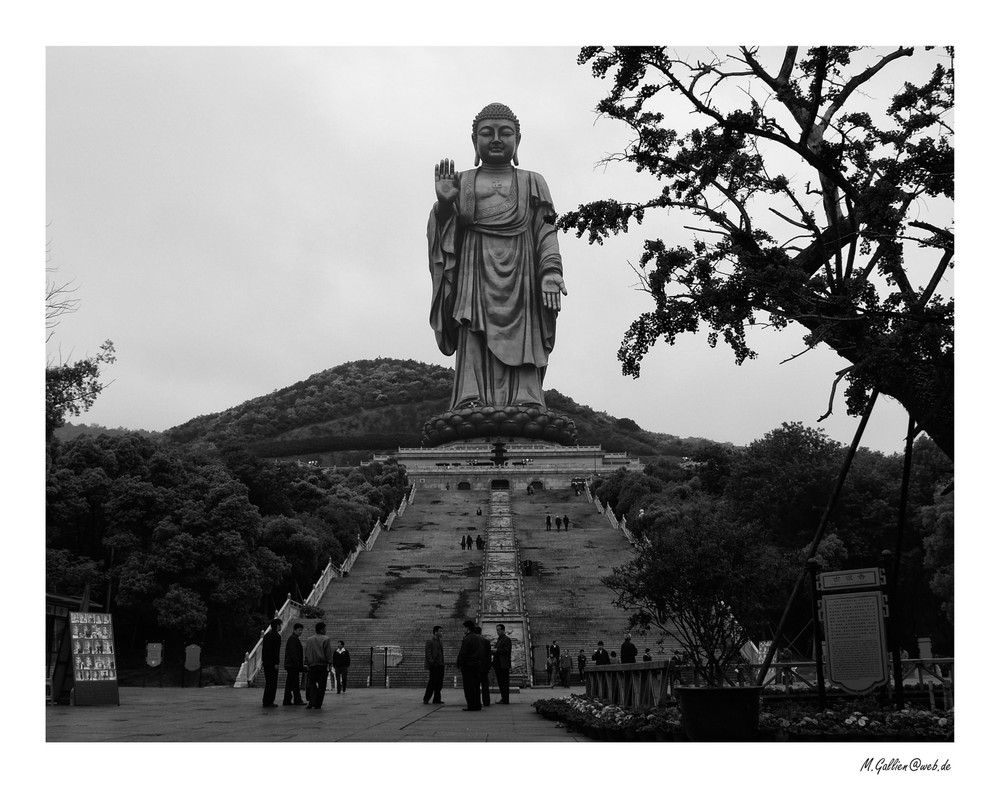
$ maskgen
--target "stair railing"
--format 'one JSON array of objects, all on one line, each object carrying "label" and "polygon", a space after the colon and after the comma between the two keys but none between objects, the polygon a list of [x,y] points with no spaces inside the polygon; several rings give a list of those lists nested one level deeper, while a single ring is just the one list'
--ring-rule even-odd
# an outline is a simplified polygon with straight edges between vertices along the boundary
[{"label": "stair railing", "polygon": [[[246,655],[234,684],[234,688],[248,688],[262,667],[262,656],[263,638],[271,629],[270,623],[267,628],[262,630],[260,638],[255,645]],[[289,594],[280,610],[276,611],[274,617],[281,620],[284,629],[290,621],[298,618],[302,605],[292,600]]]},{"label": "stair railing", "polygon": [[[402,514],[406,504],[405,497],[398,510],[390,513],[384,525],[381,521],[377,521],[367,542],[360,542],[355,549],[339,567],[334,566],[331,559],[312,589],[305,602],[301,604],[292,600],[290,592],[281,609],[275,613],[275,618],[281,618],[283,629],[294,619],[299,618],[301,609],[304,605],[318,606],[329,585],[335,577],[341,577],[350,570],[361,551],[371,550],[383,528],[388,528],[397,516]],[[270,625],[262,631],[256,645],[246,654],[233,688],[248,688],[262,667],[262,658],[263,636],[271,629]],[[415,495],[416,485],[410,487],[409,499],[411,503]]]},{"label": "stair railing", "polygon": [[338,568],[333,565],[331,558],[318,580],[314,583],[309,595],[307,597],[304,604],[310,606],[318,606],[321,599],[333,578],[338,575]]}]

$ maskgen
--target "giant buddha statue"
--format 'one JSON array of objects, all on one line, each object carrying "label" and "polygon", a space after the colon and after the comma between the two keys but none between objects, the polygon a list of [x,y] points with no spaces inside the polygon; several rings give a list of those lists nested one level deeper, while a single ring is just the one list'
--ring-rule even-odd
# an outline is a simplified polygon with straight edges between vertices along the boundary
[{"label": "giant buddha statue", "polygon": [[506,105],[494,103],[483,108],[472,123],[475,168],[458,172],[452,159],[441,159],[434,171],[436,201],[428,221],[429,262],[433,288],[430,319],[441,353],[455,356],[455,379],[450,411],[429,421],[424,428],[424,445],[433,445],[463,438],[501,436],[543,439],[565,444],[576,443],[575,424],[546,409],[542,385],[556,333],[556,322],[566,290],[554,222],[555,212],[547,184],[540,174],[519,168],[518,152],[521,136],[519,120]]}]

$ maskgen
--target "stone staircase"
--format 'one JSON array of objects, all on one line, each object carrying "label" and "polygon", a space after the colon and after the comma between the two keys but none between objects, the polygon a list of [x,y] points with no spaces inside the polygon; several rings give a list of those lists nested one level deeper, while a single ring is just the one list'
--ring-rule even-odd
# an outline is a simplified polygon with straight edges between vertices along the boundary
[{"label": "stone staircase", "polygon": [[[612,527],[608,520],[584,494],[577,496],[572,489],[519,494],[512,497],[512,513],[518,536],[521,560],[532,560],[533,574],[523,577],[525,604],[530,620],[531,639],[534,655],[534,678],[536,683],[547,681],[545,663],[547,649],[555,639],[563,653],[567,648],[574,659],[573,678],[577,675],[576,658],[581,648],[591,665],[590,658],[599,640],[603,640],[607,651],[619,651],[627,628],[628,612],[613,605],[614,595],[600,583],[600,578],[611,573],[612,569],[628,561],[632,553],[631,547],[621,532]],[[646,637],[633,632],[632,640],[638,649],[640,659],[645,648],[650,648],[654,658],[670,655],[679,645],[671,639],[658,646],[656,633],[651,632]],[[555,531],[555,518],[568,516],[572,522],[569,530]],[[552,516],[552,531],[545,530],[545,515]]]},{"label": "stone staircase", "polygon": [[[423,489],[389,530],[381,534],[371,551],[362,553],[347,576],[332,581],[321,603],[331,641],[344,640],[351,657],[347,689],[369,686],[423,687],[428,677],[423,662],[424,644],[435,624],[444,627],[445,687],[461,686],[460,674],[453,664],[463,635],[462,620],[480,618],[481,584],[485,551],[461,549],[462,535],[486,535],[490,491],[440,491]],[[553,639],[575,656],[581,647],[589,658],[601,638],[609,651],[619,649],[628,615],[613,605],[610,592],[600,584],[600,578],[629,557],[631,546],[584,495],[575,496],[572,490],[537,492],[529,496],[524,491],[511,490],[510,506],[521,561],[532,560],[534,573],[523,577],[524,604],[529,620],[534,659],[534,683],[545,683],[545,648]],[[573,525],[569,532],[544,531],[545,514],[570,516]],[[657,654],[655,637],[642,638],[632,637],[641,653],[648,645]],[[304,626],[303,640],[313,635],[315,620],[299,619]],[[260,686],[264,678],[259,674],[252,684]],[[386,660],[384,647],[395,647]],[[281,632],[284,641],[290,630]]]},{"label": "stone staircase", "polygon": [[[335,642],[343,639],[352,656],[347,688],[366,686],[371,676],[373,686],[384,686],[386,677],[390,687],[423,687],[428,679],[424,664],[424,645],[435,625],[443,626],[446,665],[445,686],[453,686],[459,673],[453,664],[464,632],[461,621],[477,618],[484,551],[461,549],[462,535],[485,535],[489,496],[487,491],[445,491],[421,490],[388,532],[381,533],[372,550],[361,554],[347,576],[332,581],[319,605],[326,611],[327,635]],[[402,658],[391,657],[387,669],[383,646],[398,646]],[[313,621],[302,619],[305,638],[313,633]],[[377,652],[372,666],[372,648]],[[476,516],[477,507],[485,514]]]}]

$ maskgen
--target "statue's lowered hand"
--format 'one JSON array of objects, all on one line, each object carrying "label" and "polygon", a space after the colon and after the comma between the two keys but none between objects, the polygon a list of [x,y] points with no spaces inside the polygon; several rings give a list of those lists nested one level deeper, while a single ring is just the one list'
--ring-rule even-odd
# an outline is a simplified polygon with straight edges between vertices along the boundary
[{"label": "statue's lowered hand", "polygon": [[543,299],[543,303],[546,308],[556,311],[561,310],[561,295],[568,295],[563,278],[560,274],[554,273],[549,273],[542,278],[541,287]]}]

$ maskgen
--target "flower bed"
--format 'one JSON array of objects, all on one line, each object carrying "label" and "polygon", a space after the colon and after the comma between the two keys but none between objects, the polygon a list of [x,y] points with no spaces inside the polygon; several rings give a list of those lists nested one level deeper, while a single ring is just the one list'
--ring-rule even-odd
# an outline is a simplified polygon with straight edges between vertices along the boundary
[{"label": "flower bed", "polygon": [[[762,710],[757,741],[954,741],[954,713],[906,707],[898,711],[893,707],[882,708],[872,699],[865,698],[838,704],[836,708],[821,710],[814,707],[791,703]],[[573,695],[565,698],[541,699],[532,704],[538,713],[580,734],[602,741],[688,741],[682,730],[679,709],[675,706],[644,711],[634,711],[585,696]]]},{"label": "flower bed", "polygon": [[760,714],[760,728],[772,730],[777,740],[802,741],[857,741],[880,740],[917,741],[954,741],[954,712],[920,709],[907,705],[901,711],[891,707],[880,707],[871,699],[860,699],[839,704],[833,709],[820,710],[813,707],[790,704],[768,708]]},{"label": "flower bed", "polygon": [[577,695],[564,698],[536,700],[533,705],[538,713],[574,731],[594,739],[606,741],[687,741],[681,729],[679,710],[675,707],[644,711],[633,711],[595,699]]}]

